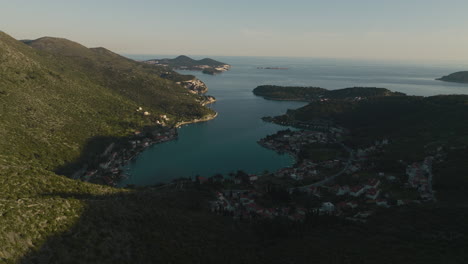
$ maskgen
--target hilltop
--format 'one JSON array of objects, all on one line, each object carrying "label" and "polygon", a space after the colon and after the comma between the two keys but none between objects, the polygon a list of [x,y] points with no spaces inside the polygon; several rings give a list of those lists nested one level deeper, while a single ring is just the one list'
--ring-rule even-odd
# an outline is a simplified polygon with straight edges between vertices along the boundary
[{"label": "hilltop", "polygon": [[439,80],[447,82],[464,83],[468,83],[468,71],[462,71],[460,72],[452,73],[452,74],[445,76],[435,80]]},{"label": "hilltop", "polygon": [[173,59],[167,59],[169,58],[161,59],[155,59],[144,61],[149,64],[150,64],[163,66],[178,70],[189,70],[202,71],[206,74],[215,74],[220,73],[226,71],[230,69],[230,65],[225,63],[214,60],[209,58],[205,58],[200,60],[195,60],[185,55],[181,55]]},{"label": "hilltop", "polygon": [[255,88],[253,92],[255,95],[264,97],[265,99],[276,100],[312,101],[335,99],[360,99],[366,97],[392,96],[405,95],[398,92],[393,92],[385,88],[365,87],[357,87],[332,90],[316,87],[299,87],[285,86],[263,85]]}]

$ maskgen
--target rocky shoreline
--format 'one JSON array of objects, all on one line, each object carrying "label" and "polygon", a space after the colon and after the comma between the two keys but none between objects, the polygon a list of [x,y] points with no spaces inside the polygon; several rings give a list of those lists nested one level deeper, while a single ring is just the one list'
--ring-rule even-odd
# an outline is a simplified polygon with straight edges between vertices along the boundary
[{"label": "rocky shoreline", "polygon": [[188,121],[182,121],[177,123],[171,128],[159,126],[144,128],[144,131],[136,131],[133,135],[123,139],[118,143],[111,143],[99,157],[94,162],[86,164],[79,170],[72,175],[72,178],[84,181],[117,187],[120,182],[128,177],[124,169],[126,165],[137,157],[141,153],[153,145],[177,139],[178,135],[177,129],[184,125],[208,121],[217,117],[218,113],[201,118]]},{"label": "rocky shoreline", "polygon": [[[128,177],[123,168],[142,152],[152,145],[177,139],[178,135],[177,129],[184,125],[208,121],[218,117],[218,112],[204,117],[187,121],[180,121],[170,127],[166,126],[165,122],[158,121],[156,126],[142,128],[142,131],[135,131],[134,134],[117,140],[119,142],[114,142],[109,145],[102,154],[98,155],[93,161],[82,165],[83,166],[70,177],[83,181],[113,186],[118,186],[120,182]],[[178,83],[186,88],[192,93],[201,95],[203,99],[198,102],[203,106],[216,102],[216,98],[212,96],[202,95],[209,90],[205,83],[198,79]],[[162,115],[163,120],[169,120],[166,115]],[[142,113],[143,109],[140,107],[137,111]],[[143,112],[144,115],[150,115],[150,112]]]},{"label": "rocky shoreline", "polygon": [[196,123],[209,121],[215,119],[218,115],[218,113],[216,111],[215,114],[211,115],[209,115],[205,117],[199,119],[195,119],[190,121],[184,121],[178,122],[175,126],[175,128],[178,128],[182,126],[187,124],[191,124]]},{"label": "rocky shoreline", "polygon": [[196,78],[188,81],[178,82],[176,83],[179,84],[183,86],[184,88],[188,89],[191,93],[198,94],[205,94],[208,90],[208,88],[204,82]]}]

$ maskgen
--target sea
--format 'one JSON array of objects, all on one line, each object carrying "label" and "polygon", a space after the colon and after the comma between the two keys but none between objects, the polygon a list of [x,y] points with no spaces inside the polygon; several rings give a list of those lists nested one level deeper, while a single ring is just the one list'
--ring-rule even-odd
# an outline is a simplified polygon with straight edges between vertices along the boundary
[{"label": "sea", "polygon": [[[207,94],[216,97],[217,102],[209,106],[218,113],[218,118],[207,122],[185,125],[179,129],[179,136],[177,140],[151,146],[126,166],[129,177],[121,183],[122,187],[128,184],[143,186],[169,182],[174,179],[181,178],[209,177],[218,174],[226,175],[241,170],[251,174],[276,171],[281,168],[292,166],[295,160],[287,154],[280,154],[262,147],[257,143],[261,138],[288,128],[262,121],[261,117],[280,115],[291,109],[295,109],[304,106],[305,102],[294,102],[266,100],[253,94],[252,90],[259,85],[308,86],[336,89],[351,87],[379,87],[405,93],[409,95],[428,96],[443,94],[468,94],[468,84],[461,84],[442,82],[434,79],[454,72],[468,69],[468,63],[454,62],[427,62],[423,63],[338,59],[297,58],[275,57],[237,57],[209,56],[232,66],[231,70],[214,76],[194,71],[178,71],[183,74],[192,74],[207,84],[209,90]],[[132,59],[141,60],[176,56],[158,55],[126,55]],[[264,67],[275,67],[288,68],[283,70],[260,69]],[[205,58],[198,56],[191,56],[195,59]]]}]

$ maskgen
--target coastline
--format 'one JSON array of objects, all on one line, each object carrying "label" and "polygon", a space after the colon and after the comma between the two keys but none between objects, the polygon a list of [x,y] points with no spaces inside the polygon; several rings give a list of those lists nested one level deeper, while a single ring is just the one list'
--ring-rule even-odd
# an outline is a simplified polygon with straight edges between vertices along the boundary
[{"label": "coastline", "polygon": [[277,101],[294,101],[301,102],[310,103],[311,101],[305,99],[299,98],[290,98],[292,99],[286,98],[275,98],[259,95],[254,95],[260,97],[261,97],[266,100]]},{"label": "coastline", "polygon": [[[120,150],[112,152],[112,147],[110,147],[109,155],[104,154],[108,158],[100,164],[98,168],[94,168],[92,169],[87,166],[90,164],[85,164],[81,169],[75,172],[71,178],[78,179],[88,182],[93,178],[101,182],[101,184],[115,187],[120,186],[122,182],[126,177],[124,171],[125,166],[144,151],[153,145],[174,140],[177,139],[178,135],[177,129],[184,125],[208,121],[217,117],[219,113],[215,112],[215,114],[206,116],[203,118],[180,122],[176,123],[173,127],[166,127],[164,132],[158,129],[158,133],[155,135],[150,135],[146,133],[125,137],[125,141],[129,142],[131,147],[124,147],[120,146]],[[114,146],[115,142],[110,145]]]},{"label": "coastline", "polygon": [[214,115],[209,115],[205,117],[199,119],[195,119],[190,121],[182,121],[175,124],[174,128],[179,128],[184,125],[189,124],[204,122],[209,121],[215,119],[218,115],[218,113],[216,111]]}]

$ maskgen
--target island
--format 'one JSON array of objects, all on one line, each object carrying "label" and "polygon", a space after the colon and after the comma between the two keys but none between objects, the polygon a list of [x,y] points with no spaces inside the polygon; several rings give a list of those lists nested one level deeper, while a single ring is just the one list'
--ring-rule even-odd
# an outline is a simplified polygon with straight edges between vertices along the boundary
[{"label": "island", "polygon": [[366,87],[357,87],[333,90],[329,90],[318,87],[305,87],[285,86],[263,85],[255,88],[253,92],[255,95],[264,97],[265,99],[276,100],[304,101],[308,102],[315,101],[324,101],[332,99],[362,100],[368,97],[387,96],[400,96],[404,93],[394,92],[384,88]]},{"label": "island", "polygon": [[261,69],[272,70],[286,70],[290,68],[285,67],[257,67],[257,69]]},{"label": "island", "polygon": [[459,72],[453,73],[442,77],[435,80],[438,80],[447,82],[464,83],[468,83],[468,71],[461,71]]},{"label": "island", "polygon": [[165,59],[154,59],[143,61],[148,64],[157,65],[161,66],[168,67],[175,70],[183,70],[202,71],[203,73],[213,75],[227,71],[232,67],[229,64],[217,61],[210,58],[206,58],[199,60],[195,60],[185,55],[181,55],[173,59],[163,58]]}]

